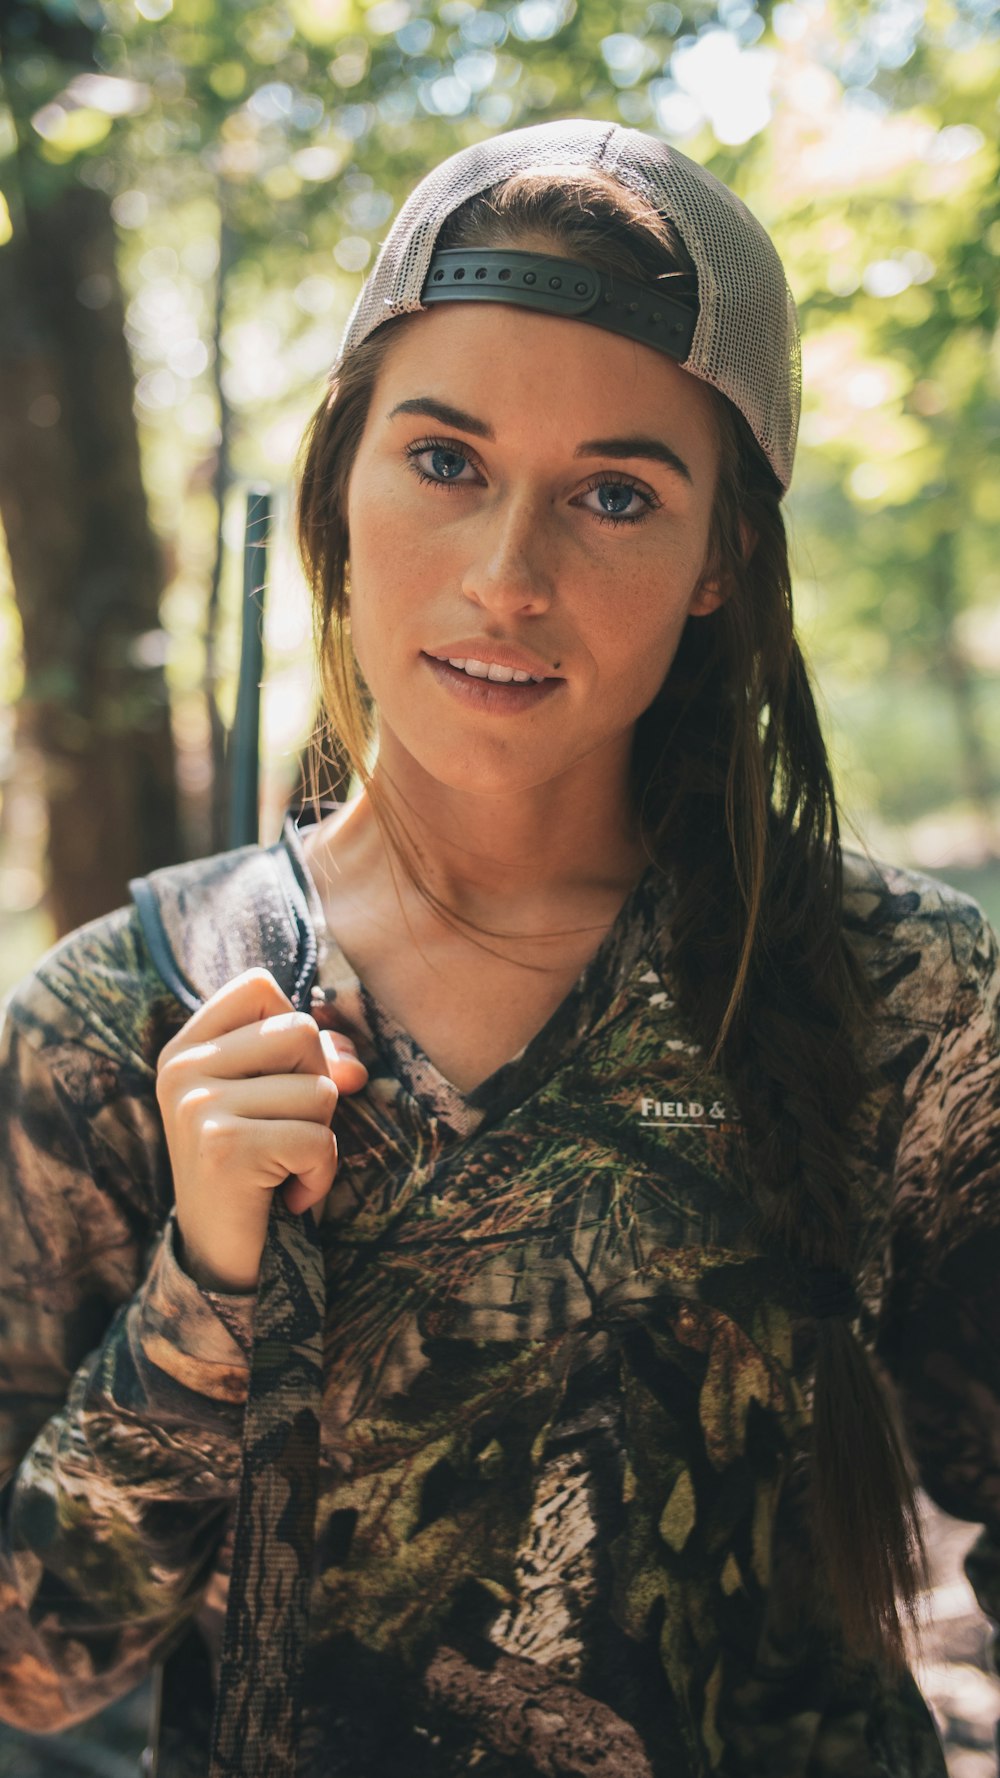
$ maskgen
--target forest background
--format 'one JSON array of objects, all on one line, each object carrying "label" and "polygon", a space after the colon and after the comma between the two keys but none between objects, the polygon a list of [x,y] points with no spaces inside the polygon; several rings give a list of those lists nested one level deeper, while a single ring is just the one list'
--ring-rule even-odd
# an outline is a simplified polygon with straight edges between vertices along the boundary
[{"label": "forest background", "polygon": [[[803,327],[804,407],[795,477],[787,502],[798,622],[818,686],[850,839],[972,891],[1000,925],[1000,279],[1000,16],[987,0],[486,0],[0,0],[0,996],[63,933],[126,902],[131,875],[225,848],[243,596],[241,545],[248,488],[263,481],[274,490],[261,707],[261,839],[270,844],[297,793],[317,703],[307,599],[289,539],[289,495],[297,444],[323,387],[345,317],[401,198],[428,166],[476,138],[552,116],[615,118],[659,133],[736,188],[772,234],[787,269]],[[924,1502],[935,1553],[930,1642],[917,1674],[945,1738],[950,1778],[991,1778],[1000,1693],[986,1627],[959,1565],[974,1533]],[[58,1743],[0,1729],[0,1775],[134,1774],[149,1708],[146,1687]]]},{"label": "forest background", "polygon": [[756,7],[751,0],[483,0],[6,0],[0,20],[0,521],[7,546],[0,581],[0,993],[61,933],[126,901],[130,875],[226,847],[227,739],[235,704],[242,599],[241,538],[247,485],[262,480],[275,490],[261,710],[262,839],[276,839],[284,806],[296,795],[316,705],[306,597],[287,532],[295,448],[323,385],[346,314],[401,198],[426,168],[463,143],[534,120],[575,114],[614,118],[658,132],[734,186],[774,235],[801,313],[805,398],[796,475],[787,501],[798,620],[818,683],[851,839],[968,888],[1000,919],[1000,342],[998,330],[1000,21],[993,0],[791,0]]}]

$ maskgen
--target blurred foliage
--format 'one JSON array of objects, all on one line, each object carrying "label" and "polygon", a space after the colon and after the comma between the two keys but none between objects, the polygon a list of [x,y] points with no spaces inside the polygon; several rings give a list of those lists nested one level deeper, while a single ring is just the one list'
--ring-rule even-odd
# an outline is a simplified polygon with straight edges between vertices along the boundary
[{"label": "blurred foliage", "polygon": [[[770,230],[783,257],[803,323],[805,403],[795,481],[787,502],[800,623],[819,683],[846,811],[875,850],[942,871],[970,868],[996,916],[1000,678],[1000,335],[998,331],[1000,26],[992,0],[780,0],[689,0],[502,0],[81,0],[40,0],[22,13],[80,18],[96,32],[97,72],[53,60],[26,23],[1,72],[29,115],[47,178],[77,180],[109,194],[118,231],[147,491],[172,567],[161,619],[185,795],[205,795],[205,606],[223,541],[220,703],[231,716],[238,648],[240,488],[258,478],[287,491],[303,426],[317,401],[345,319],[394,210],[423,170],[470,141],[547,116],[604,116],[659,133],[733,185]],[[272,568],[264,713],[266,836],[272,838],[311,716],[308,617],[288,537],[280,536]],[[20,226],[11,111],[0,106],[0,241]],[[0,689],[9,700],[18,690],[16,608],[0,585]],[[0,899],[31,914],[23,863],[0,859]],[[107,294],[84,281],[78,300],[98,306]]]},{"label": "blurred foliage", "polygon": [[[221,707],[231,718],[238,658],[242,489],[263,478],[282,494],[269,586],[263,712],[264,838],[273,838],[313,713],[308,611],[287,528],[287,494],[301,432],[320,395],[345,319],[391,217],[416,178],[447,154],[486,135],[551,116],[606,117],[658,133],[729,182],[773,233],[801,313],[805,396],[795,480],[787,501],[799,622],[817,678],[848,823],[878,852],[933,869],[976,895],[999,925],[1000,623],[1000,333],[998,329],[1000,29],[991,0],[528,0],[37,0],[21,6],[0,75],[0,250],[22,223],[13,116],[28,117],[41,178],[78,181],[108,195],[118,231],[146,486],[171,569],[158,631],[145,639],[167,662],[182,793],[194,809],[208,802],[212,761],[205,706],[206,610],[221,567],[221,638],[214,664]],[[0,993],[52,939],[42,909],[46,832],[36,762],[12,762],[12,710],[22,687],[18,606],[0,561]],[[43,50],[37,23],[80,19],[96,36],[96,65],[69,66]],[[98,277],[80,284],[79,302],[99,308],[110,296]],[[93,1770],[84,1746],[65,1769]],[[141,1718],[127,1729],[138,1752]],[[17,1771],[30,1769],[21,1737]]]},{"label": "blurred foliage", "polygon": [[[37,0],[21,5],[0,74],[0,250],[22,223],[13,114],[28,118],[41,179],[78,181],[109,196],[117,229],[146,486],[171,569],[158,631],[144,640],[166,660],[182,793],[194,809],[210,796],[211,752],[205,707],[206,611],[221,566],[222,633],[214,664],[222,710],[231,718],[238,658],[242,489],[263,478],[282,495],[269,584],[263,712],[264,838],[273,838],[313,713],[308,611],[287,528],[287,499],[296,449],[363,277],[397,205],[424,170],[469,141],[545,117],[606,117],[658,133],[729,182],[773,233],[801,312],[805,397],[795,481],[787,501],[800,625],[817,678],[847,819],[877,852],[933,869],[976,895],[1000,925],[998,782],[1000,754],[1000,334],[998,330],[1000,30],[991,0],[562,0]],[[12,710],[22,687],[18,606],[0,561],[0,993],[52,939],[42,910],[46,834],[36,761],[12,761]],[[96,34],[96,65],[71,66],[44,51],[36,25],[45,18],[80,21]],[[79,302],[99,308],[110,294],[97,277],[79,285]],[[65,1769],[93,1770],[82,1747]],[[127,1728],[138,1752],[141,1719]]]}]

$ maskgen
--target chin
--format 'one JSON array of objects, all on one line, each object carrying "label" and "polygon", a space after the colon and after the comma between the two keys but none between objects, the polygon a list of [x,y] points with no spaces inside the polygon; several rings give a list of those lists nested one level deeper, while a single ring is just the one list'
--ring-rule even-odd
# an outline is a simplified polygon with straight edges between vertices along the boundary
[{"label": "chin", "polygon": [[456,747],[432,755],[414,750],[411,756],[422,773],[429,779],[451,790],[471,795],[500,796],[529,790],[559,775],[559,768],[549,756],[545,759],[525,757],[514,744],[501,748],[490,748],[490,758],[483,758],[476,749]]},{"label": "chin", "polygon": [[488,768],[453,759],[446,765],[442,764],[440,769],[424,768],[438,783],[452,790],[472,795],[492,796],[507,795],[528,790],[551,774],[527,769],[517,770],[509,763]]}]

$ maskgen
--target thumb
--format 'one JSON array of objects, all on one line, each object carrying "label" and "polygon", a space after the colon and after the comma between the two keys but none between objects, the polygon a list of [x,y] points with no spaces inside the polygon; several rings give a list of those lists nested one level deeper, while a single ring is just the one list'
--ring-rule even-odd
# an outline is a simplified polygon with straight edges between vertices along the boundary
[{"label": "thumb", "polygon": [[356,1092],[366,1086],[369,1076],[368,1070],[354,1051],[353,1046],[345,1047],[344,1039],[328,1030],[324,1030],[319,1033],[330,1076],[341,1092],[350,1093]]}]

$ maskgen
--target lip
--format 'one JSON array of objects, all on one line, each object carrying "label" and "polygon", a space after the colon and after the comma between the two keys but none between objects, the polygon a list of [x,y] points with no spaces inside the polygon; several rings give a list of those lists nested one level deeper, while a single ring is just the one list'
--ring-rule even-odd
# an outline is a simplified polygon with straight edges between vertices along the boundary
[{"label": "lip", "polygon": [[538,683],[506,683],[471,677],[447,662],[424,652],[422,656],[433,676],[446,691],[469,708],[496,715],[524,714],[557,693],[564,682],[560,677],[550,677]]},{"label": "lip", "polygon": [[482,638],[463,640],[438,649],[423,651],[429,658],[445,662],[450,658],[466,660],[475,659],[489,666],[495,664],[549,679],[561,677],[553,673],[547,662],[527,651],[508,644]]}]

